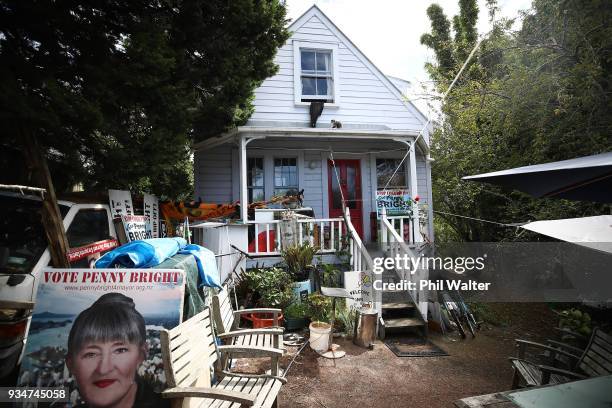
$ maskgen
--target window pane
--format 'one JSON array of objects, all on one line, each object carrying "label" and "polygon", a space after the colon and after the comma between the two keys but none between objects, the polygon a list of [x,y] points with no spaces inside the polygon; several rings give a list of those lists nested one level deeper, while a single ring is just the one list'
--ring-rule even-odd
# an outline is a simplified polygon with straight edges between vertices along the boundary
[{"label": "window pane", "polygon": [[315,52],[311,51],[306,51],[302,50],[301,53],[301,69],[303,70],[307,70],[314,71],[315,69]]},{"label": "window pane", "polygon": [[67,231],[67,236],[68,242],[71,248],[74,248],[110,238],[107,212],[104,210],[92,210],[79,210]]},{"label": "window pane", "polygon": [[249,202],[264,201],[265,197],[264,196],[264,190],[260,188],[251,188],[253,189],[249,189]]},{"label": "window pane", "polygon": [[316,79],[314,78],[306,77],[302,77],[302,94],[305,95],[316,95]]},{"label": "window pane", "polygon": [[264,187],[264,184],[263,158],[249,158],[247,166],[248,170],[247,181],[247,185],[250,186]]},{"label": "window pane", "polygon": [[328,95],[330,94],[328,84],[330,80],[326,78],[318,78],[317,81],[317,91],[316,95]]},{"label": "window pane", "polygon": [[274,172],[275,188],[281,188],[288,189],[293,188],[297,189],[298,185],[297,174],[297,160],[294,158],[278,158],[274,160]]},{"label": "window pane", "polygon": [[322,71],[322,73],[327,73],[331,71],[331,53],[327,52],[317,52],[316,55],[316,67],[317,71]]},{"label": "window pane", "polygon": [[399,159],[376,159],[377,177],[377,189],[384,189],[386,185],[389,188],[407,188],[404,162],[397,171],[390,182],[389,181],[395,170],[400,164],[401,160]]}]

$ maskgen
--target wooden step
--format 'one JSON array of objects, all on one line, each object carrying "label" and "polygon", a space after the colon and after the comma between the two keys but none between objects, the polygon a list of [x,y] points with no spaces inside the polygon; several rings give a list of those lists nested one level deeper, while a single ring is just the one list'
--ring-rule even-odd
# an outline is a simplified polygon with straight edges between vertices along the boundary
[{"label": "wooden step", "polygon": [[404,302],[383,302],[382,305],[382,309],[385,310],[410,309],[411,309],[415,307],[412,303]]},{"label": "wooden step", "polygon": [[384,324],[386,329],[415,327],[424,326],[425,322],[421,319],[416,317],[403,317],[401,318],[384,318]]}]

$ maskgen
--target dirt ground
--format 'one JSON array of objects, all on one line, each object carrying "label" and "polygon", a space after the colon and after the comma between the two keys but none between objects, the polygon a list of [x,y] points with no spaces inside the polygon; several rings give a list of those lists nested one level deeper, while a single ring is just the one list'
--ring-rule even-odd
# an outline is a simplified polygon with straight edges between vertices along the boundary
[{"label": "dirt ground", "polygon": [[[508,323],[503,326],[484,326],[473,340],[470,336],[464,340],[458,337],[430,333],[430,340],[447,352],[450,356],[438,357],[396,357],[382,342],[377,341],[373,350],[362,349],[343,339],[335,340],[347,352],[344,358],[332,360],[321,357],[307,346],[296,359],[287,376],[288,382],[282,389],[279,398],[279,407],[302,408],[312,407],[329,408],[358,407],[452,407],[454,401],[468,396],[491,393],[511,389],[512,373],[507,357],[515,355],[514,338],[523,338],[537,341],[553,337],[556,318],[545,304],[523,304],[503,305],[494,305],[496,314]],[[290,354],[285,360],[284,367],[295,354],[297,347],[290,347]]]}]

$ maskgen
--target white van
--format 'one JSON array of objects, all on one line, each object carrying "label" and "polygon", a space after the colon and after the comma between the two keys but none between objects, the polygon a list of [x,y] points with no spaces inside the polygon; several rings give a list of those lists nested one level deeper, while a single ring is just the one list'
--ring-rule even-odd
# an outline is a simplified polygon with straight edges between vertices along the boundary
[{"label": "white van", "polygon": [[[12,377],[21,360],[26,340],[38,284],[42,269],[50,265],[51,260],[44,229],[41,220],[42,201],[40,197],[8,192],[0,192],[0,385],[14,385],[7,382],[7,378]],[[109,206],[103,200],[80,197],[76,193],[72,201],[59,200],[58,204],[71,250],[90,246],[95,243],[117,239]],[[89,261],[87,257],[74,257],[71,267],[89,267]],[[110,250],[106,244],[106,249],[97,253]]]}]

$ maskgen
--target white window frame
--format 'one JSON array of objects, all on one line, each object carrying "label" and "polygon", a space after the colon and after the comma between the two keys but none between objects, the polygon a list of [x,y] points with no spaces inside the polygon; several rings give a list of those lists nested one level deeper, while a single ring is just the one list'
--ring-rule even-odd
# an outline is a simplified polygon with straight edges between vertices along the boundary
[{"label": "white window frame", "polygon": [[302,102],[301,65],[301,49],[307,49],[319,51],[331,51],[332,67],[332,90],[333,102],[325,102],[325,108],[330,107],[338,107],[340,103],[340,89],[339,85],[340,79],[338,64],[339,57],[338,44],[334,43],[299,41],[293,40],[294,70],[294,102],[296,106],[309,106],[311,102]]},{"label": "white window frame", "polygon": [[276,195],[275,194],[275,190],[278,189],[285,188],[289,189],[293,186],[287,186],[285,187],[276,185],[275,175],[275,160],[278,159],[282,160],[285,159],[295,159],[296,167],[296,179],[297,185],[292,188],[300,189],[300,159],[298,155],[275,155],[271,157],[272,171],[272,196]]},{"label": "white window frame", "polygon": [[[297,158],[297,163],[298,191],[304,188],[304,151],[289,152],[285,150],[276,149],[270,146],[270,150],[247,150],[247,158],[263,158],[264,162],[264,192],[266,200],[270,200],[274,193],[274,158]],[[232,176],[239,180],[239,168],[238,155],[236,150],[232,160],[234,171]],[[239,200],[239,183],[235,183],[232,192],[233,200]]]}]

